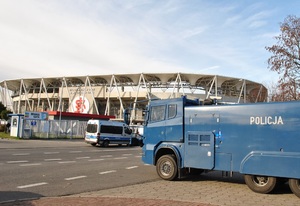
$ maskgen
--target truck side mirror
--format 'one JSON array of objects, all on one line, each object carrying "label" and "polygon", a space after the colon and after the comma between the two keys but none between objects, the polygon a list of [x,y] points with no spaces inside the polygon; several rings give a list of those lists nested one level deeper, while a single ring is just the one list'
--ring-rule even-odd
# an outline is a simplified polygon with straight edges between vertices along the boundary
[{"label": "truck side mirror", "polygon": [[128,126],[130,124],[130,120],[131,116],[130,109],[125,109],[124,112],[124,121]]}]

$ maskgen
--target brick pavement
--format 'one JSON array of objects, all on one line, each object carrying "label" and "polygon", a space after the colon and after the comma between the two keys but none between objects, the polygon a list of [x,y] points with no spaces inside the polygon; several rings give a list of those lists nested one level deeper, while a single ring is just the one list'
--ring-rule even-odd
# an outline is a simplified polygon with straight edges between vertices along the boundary
[{"label": "brick pavement", "polygon": [[89,193],[81,194],[82,197],[95,197],[99,196],[106,197],[144,198],[169,200],[178,201],[186,201],[192,203],[198,203],[224,206],[228,205],[233,206],[239,206],[243,205],[252,206],[296,206],[300,206],[300,199],[293,194],[285,187],[277,192],[276,194],[260,194],[252,192],[244,183],[221,182],[217,180],[200,181],[196,180],[188,181],[177,181],[171,182],[160,180],[159,181],[130,186],[99,191],[94,193]]},{"label": "brick pavement", "polygon": [[132,205],[158,205],[163,206],[168,205],[183,206],[187,205],[192,206],[228,206],[226,205],[235,206],[245,205],[250,206],[296,206],[300,205],[300,199],[297,197],[289,190],[288,185],[284,185],[281,189],[277,190],[274,194],[258,194],[251,191],[244,183],[242,177],[238,175],[232,178],[223,178],[217,173],[214,175],[204,174],[198,177],[188,178],[178,181],[169,181],[159,180],[157,181],[110,189],[84,193],[65,197],[51,198],[42,198],[38,200],[34,200],[23,202],[6,203],[0,206],[23,205],[27,206],[44,205],[99,205],[107,206],[114,205]]},{"label": "brick pavement", "polygon": [[68,205],[77,206],[120,206],[157,206],[155,205],[164,206],[171,206],[169,205],[176,206],[214,206],[210,204],[195,203],[178,201],[166,200],[149,199],[131,198],[124,198],[102,197],[92,197],[94,198],[88,197],[61,197],[59,198],[43,198],[38,200],[26,201],[10,203],[1,204],[1,206],[54,206],[61,205],[70,206]]}]

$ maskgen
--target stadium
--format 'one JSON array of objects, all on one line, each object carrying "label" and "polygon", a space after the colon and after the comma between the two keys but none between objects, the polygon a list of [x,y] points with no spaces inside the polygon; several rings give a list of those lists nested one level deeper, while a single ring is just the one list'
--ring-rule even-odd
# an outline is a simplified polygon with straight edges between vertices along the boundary
[{"label": "stadium", "polygon": [[137,73],[133,74],[118,74],[85,76],[49,77],[7,80],[0,82],[1,96],[1,102],[14,113],[19,114],[29,111],[39,112],[48,111],[55,111],[92,114],[100,114],[114,116],[121,121],[124,109],[130,107],[140,109],[136,114],[136,121],[142,121],[142,111],[149,101],[156,99],[163,99],[179,97],[186,94],[187,98],[204,100],[209,99],[216,99],[221,103],[254,103],[267,101],[267,89],[261,84],[249,80],[231,77],[204,74],[182,73]]}]

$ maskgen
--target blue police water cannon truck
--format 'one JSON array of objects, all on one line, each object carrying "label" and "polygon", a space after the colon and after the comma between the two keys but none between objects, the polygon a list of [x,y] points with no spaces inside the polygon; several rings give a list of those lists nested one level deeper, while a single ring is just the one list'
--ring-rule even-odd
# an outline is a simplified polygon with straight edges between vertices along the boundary
[{"label": "blue police water cannon truck", "polygon": [[[207,105],[197,100],[190,100],[184,96],[180,98],[150,101],[146,109],[144,126],[142,156],[143,163],[156,165],[156,171],[163,180],[173,180],[193,172],[221,171],[231,175],[236,172],[243,174],[246,183],[251,190],[260,193],[270,193],[280,183],[287,181],[292,191],[296,196],[300,197],[300,105],[300,101],[266,103],[221,105],[217,104]],[[124,111],[124,118],[128,123],[131,113],[130,108]]]}]

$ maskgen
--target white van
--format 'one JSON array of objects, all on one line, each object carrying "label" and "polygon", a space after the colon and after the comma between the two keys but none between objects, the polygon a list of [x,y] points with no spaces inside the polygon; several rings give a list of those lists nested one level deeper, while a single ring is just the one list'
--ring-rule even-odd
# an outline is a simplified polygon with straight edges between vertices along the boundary
[{"label": "white van", "polygon": [[130,145],[132,141],[131,129],[129,128],[127,124],[120,122],[111,121],[97,120],[93,119],[88,121],[87,126],[85,137],[85,142],[95,146],[98,144],[105,147],[109,146],[109,144],[117,144],[121,145],[123,144]]}]

